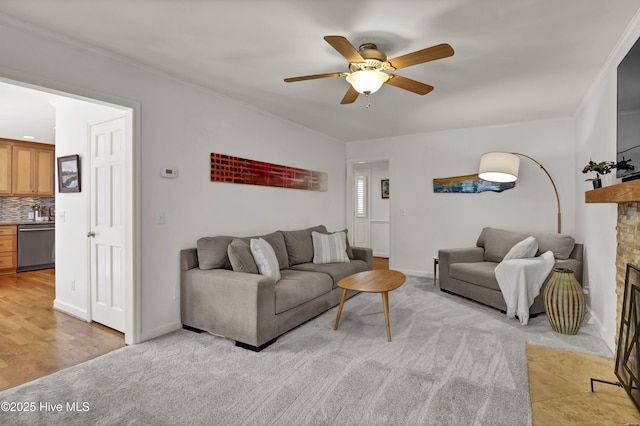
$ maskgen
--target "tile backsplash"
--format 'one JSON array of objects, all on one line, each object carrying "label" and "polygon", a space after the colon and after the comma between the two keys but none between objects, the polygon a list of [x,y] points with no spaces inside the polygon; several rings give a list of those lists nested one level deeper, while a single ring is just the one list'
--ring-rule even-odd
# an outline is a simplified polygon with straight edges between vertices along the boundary
[{"label": "tile backsplash", "polygon": [[49,207],[55,206],[55,197],[10,197],[0,196],[0,222],[28,220],[28,213],[33,211],[31,206],[37,205]]}]

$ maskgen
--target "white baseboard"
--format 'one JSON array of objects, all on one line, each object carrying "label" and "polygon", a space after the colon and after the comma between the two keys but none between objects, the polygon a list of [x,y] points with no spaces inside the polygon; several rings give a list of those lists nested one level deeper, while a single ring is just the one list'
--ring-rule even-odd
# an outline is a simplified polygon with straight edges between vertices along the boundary
[{"label": "white baseboard", "polygon": [[587,305],[587,309],[589,313],[589,319],[588,323],[594,325],[599,335],[611,351],[611,352],[615,354],[615,348],[609,344],[611,343],[606,340],[607,334],[606,330],[596,315],[594,315],[589,305]]},{"label": "white baseboard", "polygon": [[390,269],[393,269],[403,273],[406,275],[413,276],[424,277],[433,278],[433,273],[423,271],[404,269],[402,269],[390,267]]},{"label": "white baseboard", "polygon": [[175,322],[171,323],[149,330],[143,330],[141,334],[140,342],[141,342],[155,338],[171,332],[182,328],[182,324],[179,320]]},{"label": "white baseboard", "polygon": [[75,306],[57,299],[54,299],[53,307],[54,309],[82,320],[84,321],[88,321],[88,315],[86,310]]}]

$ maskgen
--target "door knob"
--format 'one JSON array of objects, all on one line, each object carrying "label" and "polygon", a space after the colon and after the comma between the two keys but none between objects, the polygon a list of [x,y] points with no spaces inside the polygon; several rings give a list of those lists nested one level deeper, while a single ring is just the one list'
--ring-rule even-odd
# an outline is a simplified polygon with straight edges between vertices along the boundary
[{"label": "door knob", "polygon": [[87,236],[88,238],[95,237],[95,232],[90,231],[90,232],[87,233]]}]

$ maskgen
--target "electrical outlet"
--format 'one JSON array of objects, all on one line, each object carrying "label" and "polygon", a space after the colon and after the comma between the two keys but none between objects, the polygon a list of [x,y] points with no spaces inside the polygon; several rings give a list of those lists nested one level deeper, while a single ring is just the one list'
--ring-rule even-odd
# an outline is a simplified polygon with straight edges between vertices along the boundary
[{"label": "electrical outlet", "polygon": [[76,290],[75,280],[71,280],[71,290],[74,291]]},{"label": "electrical outlet", "polygon": [[402,216],[406,216],[407,212],[406,209],[400,209],[400,215]]},{"label": "electrical outlet", "polygon": [[156,223],[159,225],[161,225],[165,223],[165,213],[163,212],[158,212],[156,215]]}]

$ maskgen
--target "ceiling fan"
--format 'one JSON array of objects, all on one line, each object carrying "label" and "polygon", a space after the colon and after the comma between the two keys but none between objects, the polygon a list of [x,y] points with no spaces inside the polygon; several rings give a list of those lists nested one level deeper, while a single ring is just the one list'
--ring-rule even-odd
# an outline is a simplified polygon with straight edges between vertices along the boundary
[{"label": "ceiling fan", "polygon": [[284,79],[285,82],[292,82],[322,78],[345,77],[351,85],[342,100],[341,104],[353,103],[361,93],[368,96],[378,90],[385,83],[420,95],[424,95],[434,90],[432,86],[398,75],[387,72],[414,65],[453,56],[454,52],[453,48],[448,44],[441,44],[417,51],[388,60],[385,53],[379,51],[375,43],[363,43],[357,50],[344,36],[327,36],[323,38],[349,62],[349,72],[340,72],[293,77]]}]

